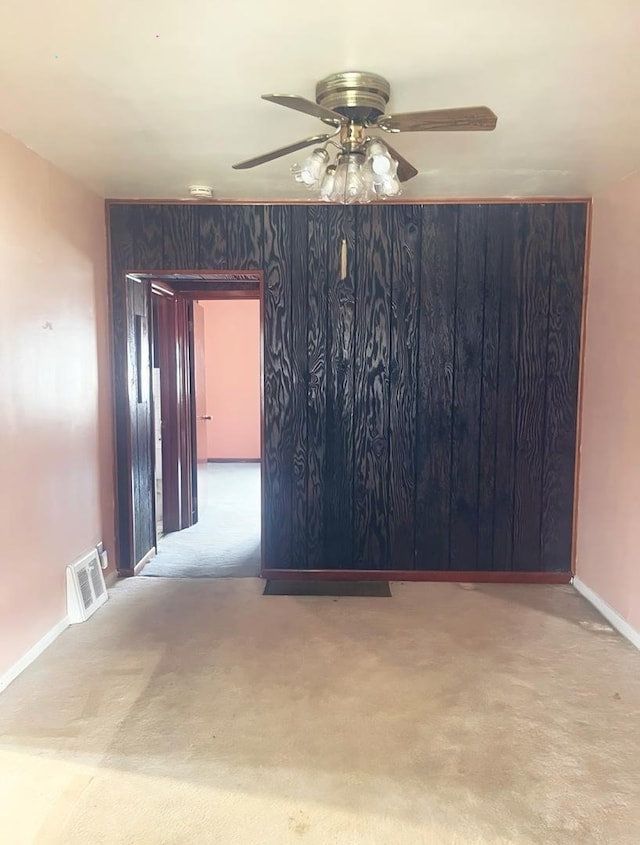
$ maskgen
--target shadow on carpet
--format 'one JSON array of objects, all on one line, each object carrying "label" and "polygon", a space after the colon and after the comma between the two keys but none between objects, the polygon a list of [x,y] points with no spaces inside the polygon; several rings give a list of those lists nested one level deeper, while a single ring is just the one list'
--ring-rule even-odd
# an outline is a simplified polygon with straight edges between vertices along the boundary
[{"label": "shadow on carpet", "polygon": [[294,579],[275,579],[266,581],[263,595],[276,596],[305,596],[328,597],[392,597],[389,581],[345,581]]}]

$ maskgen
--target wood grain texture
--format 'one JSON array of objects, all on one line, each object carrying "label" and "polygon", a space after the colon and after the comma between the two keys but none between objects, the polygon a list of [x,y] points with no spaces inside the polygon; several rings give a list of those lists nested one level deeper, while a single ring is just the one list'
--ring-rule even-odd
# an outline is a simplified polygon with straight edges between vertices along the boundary
[{"label": "wood grain texture", "polygon": [[133,558],[133,530],[130,474],[131,456],[131,434],[128,397],[127,350],[128,339],[126,271],[134,268],[134,241],[133,208],[127,205],[110,206],[108,222],[111,258],[110,262],[112,335],[114,378],[115,458],[118,469],[115,488],[116,506],[116,538],[117,542],[116,563],[119,570],[132,572],[135,562]]},{"label": "wood grain texture", "polygon": [[397,206],[389,210],[393,243],[390,358],[389,376],[390,390],[389,453],[389,568],[409,569],[415,567],[416,425],[417,377],[421,254],[421,210],[414,206]]},{"label": "wood grain texture", "polygon": [[[118,475],[119,556],[125,572],[147,540],[134,537],[130,522],[133,500],[145,494],[144,426],[131,416],[127,365],[130,340],[124,270],[264,269],[264,560],[269,569],[417,572],[416,577],[459,577],[470,569],[493,577],[537,578],[543,569],[560,578],[570,566],[577,380],[585,216],[585,204],[408,205],[387,203],[363,208],[303,205],[201,205],[121,203],[109,207]],[[348,275],[340,279],[340,243],[345,233],[348,241]],[[130,459],[139,463],[132,493]]]},{"label": "wood grain texture", "polygon": [[163,210],[163,205],[151,204],[150,205],[132,206],[135,249],[135,269],[140,271],[165,268],[164,245],[164,218],[166,214]]},{"label": "wood grain texture", "polygon": [[456,294],[451,453],[450,569],[469,570],[477,568],[479,457],[481,418],[484,285],[486,229],[486,207],[469,205],[459,209],[458,230]]},{"label": "wood grain texture", "polygon": [[131,462],[135,470],[132,474],[133,554],[134,566],[140,562],[155,545],[155,506],[153,421],[151,394],[151,360],[149,282],[127,278],[127,282],[128,358],[128,387],[131,442]]},{"label": "wood grain texture", "polygon": [[306,444],[307,566],[313,569],[325,565],[324,532],[325,513],[324,508],[324,496],[326,483],[325,470],[327,395],[327,313],[329,262],[328,225],[329,215],[327,206],[308,206],[307,297],[307,440]]},{"label": "wood grain texture", "polygon": [[452,206],[425,206],[422,212],[422,266],[420,308],[417,396],[416,454],[416,569],[448,569],[450,556],[451,426],[452,420],[455,319],[455,286],[457,259],[458,207]]},{"label": "wood grain texture", "polygon": [[287,206],[274,206],[264,208],[264,318],[266,329],[266,340],[264,352],[264,465],[266,477],[264,524],[265,565],[289,568],[293,565],[292,554],[293,431],[291,417],[292,395],[295,389],[291,350],[291,221],[292,209]]},{"label": "wood grain texture", "polygon": [[192,315],[193,302],[181,297],[176,298],[176,345],[177,369],[177,403],[180,467],[180,489],[181,523],[182,529],[194,524],[196,514],[194,510],[196,475],[194,440],[195,432],[191,354],[193,326]]},{"label": "wood grain texture", "polygon": [[265,219],[268,207],[245,205],[228,206],[226,210],[227,224],[227,260],[229,269],[260,269],[263,265],[263,252],[262,248],[263,238],[268,237],[265,228]]},{"label": "wood grain texture", "polygon": [[142,489],[141,478],[146,469],[146,462],[141,454],[138,439],[138,380],[140,373],[138,358],[138,344],[143,331],[136,324],[136,318],[140,317],[136,294],[137,283],[128,278],[126,282],[127,290],[127,368],[129,424],[132,473],[130,482],[131,486],[132,559],[134,568],[148,550],[140,552],[143,538],[139,523],[145,518],[146,508],[138,518],[137,508]]},{"label": "wood grain texture", "polygon": [[188,459],[184,461],[187,467],[186,477],[190,479],[188,521],[185,525],[190,526],[196,523],[199,519],[198,474],[198,401],[196,395],[198,383],[196,374],[197,370],[196,327],[196,308],[199,308],[198,303],[191,299],[179,298],[186,303],[186,317],[187,329],[185,338],[186,356],[184,402],[186,422],[185,429],[189,431],[187,446],[183,454]]},{"label": "wood grain texture", "polygon": [[173,291],[184,293],[197,299],[208,299],[239,298],[260,299],[260,282],[186,281],[170,282]]},{"label": "wood grain texture", "polygon": [[390,408],[389,385],[391,311],[394,236],[391,213],[380,206],[358,208],[358,234],[356,242],[354,420],[354,567],[370,569],[389,568],[389,424]]},{"label": "wood grain texture", "polygon": [[308,319],[309,294],[308,289],[308,207],[292,207],[290,211],[289,236],[290,285],[287,295],[290,305],[289,360],[292,382],[288,412],[289,435],[291,446],[291,567],[307,568],[307,527],[308,523],[307,480],[307,437],[308,339],[309,332]]},{"label": "wood grain texture", "polygon": [[498,395],[501,287],[501,270],[504,234],[503,221],[504,211],[509,206],[494,206],[486,209],[487,219],[485,248],[484,293],[482,310],[481,375],[478,493],[477,556],[476,568],[480,570],[492,570],[494,561],[494,526],[496,471],[496,454],[498,447]]},{"label": "wood grain texture", "polygon": [[179,270],[198,267],[199,258],[199,228],[197,217],[201,209],[197,206],[183,205],[185,206],[163,206],[163,268],[151,267],[147,269]]},{"label": "wood grain texture", "polygon": [[181,529],[181,500],[180,477],[181,471],[179,443],[177,362],[176,353],[177,340],[176,333],[176,297],[156,296],[154,300],[154,316],[157,321],[158,351],[157,365],[160,371],[162,433],[162,484],[163,530],[166,534]]},{"label": "wood grain texture", "polygon": [[520,205],[492,207],[490,216],[491,224],[488,260],[500,289],[500,300],[497,389],[494,513],[493,518],[493,569],[508,570],[513,567],[513,502],[515,483],[516,422],[519,362],[518,358],[520,323],[520,278],[522,270],[525,216],[526,207]]},{"label": "wood grain texture", "polygon": [[[325,564],[327,568],[348,569],[353,568],[353,489],[354,439],[354,360],[355,306],[355,208],[331,206],[328,210],[328,267],[326,420],[324,512],[324,534]],[[347,239],[349,260],[347,278],[340,279],[340,245],[343,237]]]},{"label": "wood grain texture", "polygon": [[198,232],[198,256],[196,268],[213,270],[229,268],[227,256],[227,213],[224,206],[208,206],[198,207],[196,219]]},{"label": "wood grain texture", "polygon": [[520,303],[515,462],[515,478],[513,512],[513,569],[537,571],[541,569],[541,533],[544,439],[546,362],[551,260],[554,208],[553,204],[526,207],[523,262],[520,280]]},{"label": "wood grain texture", "polygon": [[541,548],[541,566],[546,571],[565,571],[571,556],[572,530],[572,511],[576,446],[579,362],[586,223],[586,209],[583,204],[556,206],[554,218],[547,346],[545,415],[544,426],[544,463],[542,497]]}]

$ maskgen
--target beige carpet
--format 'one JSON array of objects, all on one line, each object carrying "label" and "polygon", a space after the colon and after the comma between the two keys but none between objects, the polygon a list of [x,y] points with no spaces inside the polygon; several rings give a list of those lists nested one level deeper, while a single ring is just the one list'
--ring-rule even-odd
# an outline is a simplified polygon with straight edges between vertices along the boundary
[{"label": "beige carpet", "polygon": [[640,843],[640,654],[621,638],[569,587],[395,584],[393,599],[262,597],[259,579],[194,580],[138,578],[117,585],[110,601],[89,623],[69,630],[0,697],[0,842],[7,845],[195,844],[303,845],[490,845]]},{"label": "beige carpet", "polygon": [[159,540],[157,553],[142,570],[143,576],[200,578],[221,577],[258,577],[260,570],[260,542],[261,538],[260,513],[260,464],[248,462],[232,463],[210,463],[198,469],[199,520],[196,524],[183,530],[167,534]]}]

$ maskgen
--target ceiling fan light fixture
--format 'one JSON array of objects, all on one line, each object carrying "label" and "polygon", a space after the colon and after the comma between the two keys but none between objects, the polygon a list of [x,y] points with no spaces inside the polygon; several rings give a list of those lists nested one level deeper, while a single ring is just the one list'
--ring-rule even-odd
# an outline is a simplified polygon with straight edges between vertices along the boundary
[{"label": "ceiling fan light fixture", "polygon": [[362,175],[362,163],[354,156],[350,156],[347,165],[345,183],[345,201],[348,203],[366,201],[367,197],[366,187]]},{"label": "ceiling fan light fixture", "polygon": [[[329,161],[329,155],[326,149],[322,148],[317,148],[308,156],[298,168],[294,164],[294,178],[302,183],[309,188],[313,188],[318,186],[324,174],[326,166]],[[299,172],[299,179],[297,175]]]},{"label": "ceiling fan light fixture", "polygon": [[368,158],[363,168],[363,175],[367,184],[369,185],[371,190],[373,191],[376,185],[380,186],[388,175],[389,174],[382,175],[374,171],[372,160]]},{"label": "ceiling fan light fixture", "polygon": [[387,198],[399,196],[401,193],[401,186],[396,176],[384,180],[380,185],[376,185],[376,194],[382,198]]},{"label": "ceiling fan light fixture", "polygon": [[360,153],[341,153],[337,160],[337,164],[327,167],[325,176],[321,184],[320,197],[324,201],[350,204],[356,202],[368,202],[370,198],[370,192],[363,177],[363,168],[364,156]]},{"label": "ceiling fan light fixture", "polygon": [[[381,141],[369,139],[362,148],[348,150],[342,149],[334,163],[330,163],[330,157],[326,148],[317,150],[300,166],[294,164],[292,171],[297,181],[302,183],[311,190],[317,190],[322,201],[348,204],[357,203],[367,203],[377,197],[382,199],[400,195],[401,187],[397,175],[398,164]],[[375,169],[374,158],[385,161],[383,165]]]},{"label": "ceiling fan light fixture", "polygon": [[370,159],[368,159],[362,167],[362,177],[366,188],[369,194],[373,195],[376,179],[381,179],[373,171]]},{"label": "ceiling fan light fixture", "polygon": [[374,188],[376,195],[382,198],[390,198],[399,196],[402,191],[402,187],[397,175],[398,163],[393,159],[391,159],[391,166],[389,171],[380,180],[379,178],[374,181]]},{"label": "ceiling fan light fixture", "polygon": [[372,139],[367,146],[367,150],[373,172],[375,174],[382,177],[386,176],[392,169],[392,159],[386,147],[380,140]]},{"label": "ceiling fan light fixture", "polygon": [[332,201],[335,187],[335,181],[336,165],[329,165],[326,169],[324,176],[320,184],[320,197],[322,200],[327,202]]},{"label": "ceiling fan light fixture", "polygon": [[329,201],[337,202],[344,202],[348,170],[348,156],[344,155],[341,155],[338,160],[335,171],[333,191]]}]

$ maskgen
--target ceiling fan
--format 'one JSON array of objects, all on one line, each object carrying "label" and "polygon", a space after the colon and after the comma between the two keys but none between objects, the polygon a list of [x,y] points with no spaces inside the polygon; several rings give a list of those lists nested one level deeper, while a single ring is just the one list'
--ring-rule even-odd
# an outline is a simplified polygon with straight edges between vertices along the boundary
[{"label": "ceiling fan", "polygon": [[[390,97],[390,85],[386,79],[374,73],[354,71],[331,74],[316,84],[316,102],[294,94],[264,94],[262,99],[317,117],[333,128],[332,132],[316,135],[234,165],[233,169],[249,169],[310,146],[317,147],[301,165],[293,165],[292,171],[296,180],[312,190],[318,190],[321,199],[336,202],[366,202],[372,199],[397,196],[401,191],[400,183],[405,182],[417,175],[417,169],[375,132],[390,133],[425,131],[491,131],[496,127],[497,117],[487,106],[433,110],[387,115],[385,110]],[[333,163],[328,147],[337,148],[337,158]]]}]

